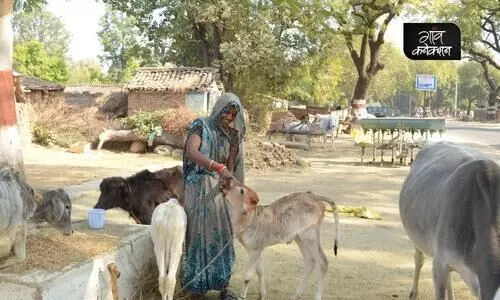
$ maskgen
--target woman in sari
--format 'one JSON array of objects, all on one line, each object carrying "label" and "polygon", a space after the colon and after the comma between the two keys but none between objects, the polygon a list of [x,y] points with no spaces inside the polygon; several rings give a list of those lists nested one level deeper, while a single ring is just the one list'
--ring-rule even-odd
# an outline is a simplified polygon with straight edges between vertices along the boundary
[{"label": "woman in sari", "polygon": [[205,293],[211,290],[220,291],[220,298],[225,300],[238,299],[229,287],[235,255],[233,244],[233,233],[230,216],[230,209],[221,192],[220,182],[234,176],[241,182],[244,182],[243,138],[245,133],[245,124],[242,106],[237,96],[231,93],[226,93],[217,100],[210,116],[198,118],[193,121],[188,131],[184,154],[184,174],[185,206],[188,222],[186,238],[186,253],[182,283],[183,287],[192,293],[192,299],[203,299]]}]

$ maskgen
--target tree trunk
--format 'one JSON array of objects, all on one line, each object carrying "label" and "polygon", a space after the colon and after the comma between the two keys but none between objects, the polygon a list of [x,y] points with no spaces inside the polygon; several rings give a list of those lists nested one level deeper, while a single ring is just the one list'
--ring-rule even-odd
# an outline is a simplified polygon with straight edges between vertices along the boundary
[{"label": "tree trunk", "polygon": [[489,106],[493,106],[495,105],[497,101],[498,92],[499,91],[490,89],[488,96],[488,104]]},{"label": "tree trunk", "polygon": [[15,168],[24,173],[22,150],[17,125],[16,110],[14,94],[14,81],[12,69],[13,55],[13,30],[11,21],[12,17],[13,0],[0,0],[0,166],[7,165]]},{"label": "tree trunk", "polygon": [[193,30],[194,38],[198,42],[196,46],[196,51],[198,58],[202,63],[204,67],[208,67],[211,65],[212,61],[209,41],[207,40],[208,38],[206,24],[204,23],[197,22],[194,16],[190,15],[189,16]]},{"label": "tree trunk", "polygon": [[473,103],[475,99],[474,98],[472,99],[468,99],[467,115],[468,116],[470,116],[471,109],[472,103]]},{"label": "tree trunk", "polygon": [[365,109],[366,102],[366,98],[371,80],[371,75],[358,75],[358,79],[354,90],[353,97],[351,100],[351,114],[353,116],[362,114]]},{"label": "tree trunk", "polygon": [[358,78],[354,91],[353,95],[353,99],[366,99],[367,94],[371,80],[372,79],[368,77],[370,76],[358,76]]}]

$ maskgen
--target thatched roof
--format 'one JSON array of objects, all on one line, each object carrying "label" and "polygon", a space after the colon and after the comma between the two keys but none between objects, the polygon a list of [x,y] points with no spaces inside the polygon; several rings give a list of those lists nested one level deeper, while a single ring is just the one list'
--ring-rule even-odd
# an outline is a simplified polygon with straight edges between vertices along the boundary
[{"label": "thatched roof", "polygon": [[65,87],[62,85],[50,82],[36,77],[23,75],[13,70],[13,76],[20,78],[20,82],[22,87],[25,92],[30,91],[63,91]]},{"label": "thatched roof", "polygon": [[218,70],[215,68],[178,67],[177,67],[146,67],[138,69],[132,79],[126,84],[125,89],[129,91],[139,90],[146,91],[171,91],[182,92],[205,91],[211,87],[217,86],[222,90],[222,85],[218,78]]}]

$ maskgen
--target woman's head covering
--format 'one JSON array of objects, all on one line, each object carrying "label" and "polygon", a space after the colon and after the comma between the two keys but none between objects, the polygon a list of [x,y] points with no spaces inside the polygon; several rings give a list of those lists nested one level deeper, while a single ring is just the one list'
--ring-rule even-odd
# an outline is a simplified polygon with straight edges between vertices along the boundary
[{"label": "woman's head covering", "polygon": [[221,142],[219,143],[222,134],[224,134],[222,130],[217,130],[220,125],[220,119],[221,115],[232,107],[236,109],[237,113],[234,123],[234,127],[238,132],[239,151],[236,160],[236,168],[233,175],[241,182],[244,183],[244,153],[243,140],[246,130],[246,125],[244,119],[243,108],[238,97],[231,93],[226,93],[219,97],[214,106],[211,114],[207,117],[201,117],[194,120],[189,127],[186,138],[186,144],[184,148],[184,161],[183,165],[185,182],[189,180],[191,174],[198,174],[199,168],[196,164],[187,158],[187,143],[191,134],[198,131],[202,140],[202,144],[199,150],[202,154],[216,161],[223,161],[219,158]]},{"label": "woman's head covering", "polygon": [[225,93],[219,97],[214,106],[211,114],[209,118],[212,126],[219,126],[219,122],[221,115],[229,111],[230,108],[235,108],[237,112],[236,117],[234,121],[234,127],[238,132],[240,139],[243,139],[246,131],[246,124],[245,124],[243,108],[239,99],[235,94],[231,93]]}]

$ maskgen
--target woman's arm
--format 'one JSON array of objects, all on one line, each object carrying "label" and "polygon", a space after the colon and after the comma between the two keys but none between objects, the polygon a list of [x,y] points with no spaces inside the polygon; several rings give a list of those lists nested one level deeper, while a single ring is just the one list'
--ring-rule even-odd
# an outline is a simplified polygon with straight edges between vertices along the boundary
[{"label": "woman's arm", "polygon": [[199,134],[194,133],[190,135],[190,136],[187,142],[187,148],[186,155],[187,153],[187,158],[197,164],[198,166],[210,169],[216,171],[220,173],[225,166],[224,165],[211,160],[202,154],[199,150],[201,143],[201,138]]},{"label": "woman's arm", "polygon": [[187,151],[186,151],[188,159],[192,161],[198,165],[205,168],[208,168],[210,164],[211,160],[204,156],[199,150],[199,149],[201,145],[201,138],[199,134],[194,133],[190,135],[190,136],[187,143]]}]

